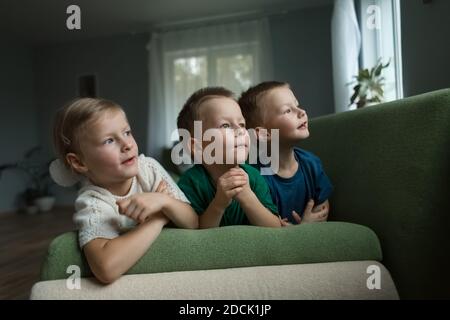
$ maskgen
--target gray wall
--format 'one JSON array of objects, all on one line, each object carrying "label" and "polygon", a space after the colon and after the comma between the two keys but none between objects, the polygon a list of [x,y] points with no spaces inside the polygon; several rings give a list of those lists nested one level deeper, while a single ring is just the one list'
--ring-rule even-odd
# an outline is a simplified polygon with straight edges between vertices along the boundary
[{"label": "gray wall", "polygon": [[[91,74],[96,74],[98,95],[117,102],[125,109],[141,152],[145,152],[146,141],[148,96],[148,72],[147,63],[148,57],[146,47],[148,36],[144,34],[120,36],[85,41],[76,43],[39,47],[34,50],[34,61],[36,97],[36,103],[39,114],[37,122],[39,134],[39,140],[46,149],[49,155],[53,155],[51,133],[55,112],[68,101],[77,97],[78,84],[77,80],[80,75]],[[76,194],[74,189],[65,189],[57,187],[53,190],[57,194],[58,204],[72,204]]]},{"label": "gray wall", "polygon": [[[37,130],[37,113],[34,105],[33,82],[32,49],[15,44],[0,45],[0,108],[1,112],[0,121],[0,165],[7,163],[15,162],[21,159],[26,151],[32,147],[38,145]],[[28,181],[28,177],[19,171],[5,171],[0,178],[0,212],[14,210],[17,194],[24,190]]]},{"label": "gray wall", "polygon": [[450,0],[433,0],[431,4],[424,5],[422,1],[401,0],[403,67],[404,89],[405,96],[411,96],[439,89],[450,88]]},{"label": "gray wall", "polygon": [[89,74],[97,74],[98,95],[114,101],[123,106],[128,116],[138,143],[143,148],[146,144],[146,127],[148,99],[148,71],[147,64],[148,56],[146,48],[148,36],[143,34],[132,36],[120,36],[91,40],[75,43],[36,48],[35,53],[35,76],[37,103],[37,107],[39,111],[39,140],[51,148],[51,129],[55,112],[69,100],[77,97],[77,80],[80,75]]},{"label": "gray wall", "polygon": [[276,80],[289,82],[297,98],[305,107],[310,117],[315,117],[334,113],[332,71],[331,40],[331,26],[332,6],[323,6],[325,7],[312,8],[295,11],[282,15],[273,16],[270,20],[270,25],[272,36],[274,67],[274,76]]}]

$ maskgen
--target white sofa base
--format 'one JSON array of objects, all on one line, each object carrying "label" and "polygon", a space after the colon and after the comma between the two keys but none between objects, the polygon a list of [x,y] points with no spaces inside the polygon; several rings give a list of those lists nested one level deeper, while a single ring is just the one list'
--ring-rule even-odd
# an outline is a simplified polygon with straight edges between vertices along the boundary
[{"label": "white sofa base", "polygon": [[[33,286],[30,298],[34,300],[45,299],[111,299],[206,300],[279,300],[342,299],[399,299],[398,294],[390,274],[382,264],[374,261],[354,261],[348,262],[270,266],[178,272],[131,275],[125,275],[111,285],[103,285],[93,278],[82,278],[80,282],[80,289],[67,289],[67,280],[57,280],[38,282]],[[378,266],[380,273],[380,289],[375,288],[369,289],[367,283],[369,277],[377,277],[368,267],[373,265]]]}]

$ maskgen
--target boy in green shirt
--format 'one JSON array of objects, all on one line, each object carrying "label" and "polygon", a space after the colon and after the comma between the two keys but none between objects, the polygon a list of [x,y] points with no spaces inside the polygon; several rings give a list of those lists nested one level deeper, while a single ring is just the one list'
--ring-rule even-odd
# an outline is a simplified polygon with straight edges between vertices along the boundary
[{"label": "boy in green shirt", "polygon": [[[197,164],[186,172],[180,179],[178,184],[189,200],[193,208],[199,216],[199,228],[209,228],[221,226],[247,224],[271,227],[281,227],[277,209],[272,201],[269,189],[266,182],[257,169],[245,164],[248,155],[249,139],[241,109],[233,97],[233,93],[225,88],[217,87],[199,89],[188,99],[178,116],[177,123],[180,134],[183,138],[183,142],[189,149]],[[195,136],[200,125],[201,137]],[[181,133],[183,129],[188,133],[187,138]]]}]

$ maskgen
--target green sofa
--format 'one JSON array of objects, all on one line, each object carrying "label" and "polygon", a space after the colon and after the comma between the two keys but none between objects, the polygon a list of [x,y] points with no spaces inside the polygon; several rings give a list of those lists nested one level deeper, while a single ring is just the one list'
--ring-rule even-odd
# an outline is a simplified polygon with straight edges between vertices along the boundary
[{"label": "green sofa", "polygon": [[383,263],[390,271],[402,299],[450,298],[450,279],[446,274],[450,267],[450,88],[356,111],[324,117],[311,121],[311,135],[302,146],[318,155],[335,187],[331,201],[331,220],[352,222],[370,227],[379,236],[383,254]]},{"label": "green sofa", "polygon": [[[331,200],[330,223],[309,224],[279,229],[239,226],[202,230],[165,229],[143,258],[124,276],[115,283],[106,287],[96,283],[77,244],[75,231],[62,235],[52,242],[41,272],[41,281],[34,285],[31,299],[64,298],[114,298],[237,299],[394,299],[399,297],[405,299],[436,298],[450,298],[450,282],[444,273],[449,269],[450,237],[448,232],[450,224],[450,90],[444,90],[360,110],[318,118],[310,122],[311,137],[299,146],[313,152],[321,158],[323,165],[335,188]],[[65,286],[68,277],[67,268],[71,265],[80,266],[83,290],[67,290]],[[381,290],[368,290],[369,272],[374,265],[381,269]]]}]

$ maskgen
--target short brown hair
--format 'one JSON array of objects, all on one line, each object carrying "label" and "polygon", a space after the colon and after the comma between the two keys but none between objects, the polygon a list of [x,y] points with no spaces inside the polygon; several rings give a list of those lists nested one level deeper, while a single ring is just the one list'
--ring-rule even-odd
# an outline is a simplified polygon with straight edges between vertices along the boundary
[{"label": "short brown hair", "polygon": [[187,129],[193,136],[194,121],[199,120],[199,115],[198,111],[200,105],[210,99],[221,97],[230,98],[234,100],[234,93],[231,91],[223,87],[205,87],[194,92],[188,99],[185,103],[180,112],[177,119],[177,125],[178,129]]},{"label": "short brown hair", "polygon": [[289,84],[285,82],[269,81],[267,82],[263,82],[255,86],[251,87],[246,91],[242,93],[238,101],[240,107],[247,124],[247,128],[255,128],[262,125],[263,120],[261,116],[261,107],[260,98],[272,89],[282,87],[289,87]]},{"label": "short brown hair", "polygon": [[78,153],[80,152],[79,145],[80,147],[80,135],[87,124],[97,119],[106,111],[123,111],[121,106],[111,101],[105,99],[89,98],[81,98],[73,100],[57,111],[54,123],[53,132],[53,139],[55,150],[59,158],[64,162],[66,166],[69,166],[66,159],[66,155],[71,152]]}]

